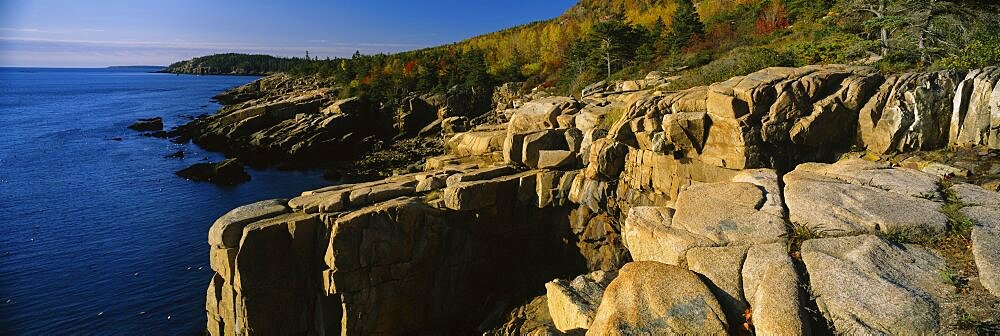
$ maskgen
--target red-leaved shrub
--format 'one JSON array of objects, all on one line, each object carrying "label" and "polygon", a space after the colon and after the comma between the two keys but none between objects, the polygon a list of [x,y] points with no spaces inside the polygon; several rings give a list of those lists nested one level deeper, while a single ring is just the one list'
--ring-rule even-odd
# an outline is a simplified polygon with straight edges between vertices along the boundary
[{"label": "red-leaved shrub", "polygon": [[787,11],[780,1],[772,1],[763,8],[755,23],[754,34],[760,36],[767,35],[779,30],[787,28],[790,24],[788,20]]}]

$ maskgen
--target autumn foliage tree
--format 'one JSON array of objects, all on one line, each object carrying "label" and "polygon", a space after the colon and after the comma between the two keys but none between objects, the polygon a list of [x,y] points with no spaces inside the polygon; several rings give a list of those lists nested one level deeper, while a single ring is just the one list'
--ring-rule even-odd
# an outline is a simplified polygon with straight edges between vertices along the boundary
[{"label": "autumn foliage tree", "polygon": [[754,33],[757,35],[767,35],[779,30],[787,28],[790,24],[787,11],[784,6],[780,1],[770,1],[763,9],[755,22],[754,29]]}]

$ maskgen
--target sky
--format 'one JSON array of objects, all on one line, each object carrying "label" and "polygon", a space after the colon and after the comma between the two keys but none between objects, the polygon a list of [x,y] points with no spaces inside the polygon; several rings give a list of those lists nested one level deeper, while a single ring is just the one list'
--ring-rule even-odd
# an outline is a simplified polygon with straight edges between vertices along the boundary
[{"label": "sky", "polygon": [[45,67],[100,67],[116,65],[164,65],[198,56],[226,52],[259,53],[283,56],[303,56],[307,50],[311,56],[328,57],[349,56],[358,50],[363,53],[398,52],[454,42],[470,37],[526,23],[556,17],[573,5],[575,0],[292,0],[275,1],[241,0],[0,0],[0,66]]}]

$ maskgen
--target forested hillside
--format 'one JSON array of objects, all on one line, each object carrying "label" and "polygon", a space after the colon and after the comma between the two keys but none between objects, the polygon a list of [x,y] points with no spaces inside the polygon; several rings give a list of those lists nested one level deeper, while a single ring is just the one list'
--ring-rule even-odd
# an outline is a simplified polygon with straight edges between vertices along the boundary
[{"label": "forested hillside", "polygon": [[263,75],[287,71],[310,62],[304,58],[285,58],[266,55],[258,55],[227,53],[198,57],[193,59],[173,63],[161,72],[174,73],[203,74]]},{"label": "forested hillside", "polygon": [[600,80],[636,77],[652,70],[679,71],[680,78],[671,83],[677,89],[718,81],[771,66],[789,66],[830,63],[866,63],[890,72],[915,69],[980,67],[1000,63],[1000,15],[994,2],[985,0],[704,0],[696,3],[689,0],[583,0],[560,17],[487,34],[453,44],[390,55],[365,55],[325,60],[229,54],[203,57],[170,66],[174,69],[206,69],[221,73],[265,73],[286,71],[296,75],[317,75],[334,79],[341,87],[343,95],[367,95],[373,98],[393,98],[409,92],[443,91],[455,87],[476,91],[502,82],[527,81],[527,88],[540,87],[561,93],[574,93],[586,85]]}]

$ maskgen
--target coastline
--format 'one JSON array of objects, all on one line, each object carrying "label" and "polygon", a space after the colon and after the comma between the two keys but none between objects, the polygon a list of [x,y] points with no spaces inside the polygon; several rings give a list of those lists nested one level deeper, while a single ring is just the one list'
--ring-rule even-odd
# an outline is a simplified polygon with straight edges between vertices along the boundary
[{"label": "coastline", "polygon": [[[498,117],[460,131],[443,131],[445,154],[427,159],[421,170],[370,182],[345,184],[305,191],[291,200],[270,200],[239,207],[219,218],[208,232],[214,274],[206,298],[209,334],[341,331],[346,334],[431,332],[493,335],[633,332],[654,334],[666,330],[689,330],[719,334],[800,334],[862,329],[865,333],[939,334],[964,328],[957,323],[967,313],[984,320],[997,313],[1000,274],[992,266],[995,239],[971,226],[991,227],[1000,205],[1000,148],[989,138],[975,136],[990,123],[972,114],[996,99],[989,94],[963,96],[968,92],[995,92],[1000,69],[909,73],[894,77],[864,66],[832,65],[766,69],[742,77],[681,91],[661,91],[667,80],[654,73],[625,85],[611,83],[580,98],[533,94],[498,102],[487,115]],[[345,101],[321,108],[314,119],[350,118],[352,107]],[[258,109],[253,104],[220,115],[251,119],[297,105]],[[926,123],[900,124],[924,110]],[[938,89],[911,103],[914,92],[929,87]],[[290,122],[309,124],[308,113],[295,113]],[[899,297],[890,304],[871,292]],[[919,109],[885,108],[915,103]],[[942,269],[954,280],[942,282]]]}]

